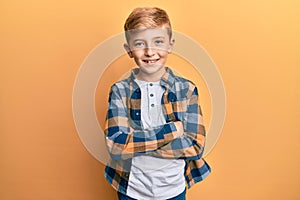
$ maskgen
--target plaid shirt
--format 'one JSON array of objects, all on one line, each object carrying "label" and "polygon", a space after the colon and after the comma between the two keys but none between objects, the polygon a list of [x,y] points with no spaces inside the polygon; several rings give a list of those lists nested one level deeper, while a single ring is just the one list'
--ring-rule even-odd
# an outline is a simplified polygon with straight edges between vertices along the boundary
[{"label": "plaid shirt", "polygon": [[167,122],[163,125],[148,129],[144,129],[141,122],[141,91],[135,80],[139,68],[133,70],[130,77],[114,84],[111,89],[109,96],[108,112],[105,124],[105,137],[108,151],[112,159],[107,165],[105,169],[105,176],[109,183],[118,191],[126,194],[132,161],[133,156],[146,155],[169,159],[184,159],[186,163],[185,168],[185,177],[188,188],[207,177],[211,170],[209,166],[202,157],[205,143],[205,130],[202,119],[202,114],[201,109],[198,103],[198,94],[196,86],[189,81],[181,77],[175,76],[173,72],[168,67],[160,82],[161,86],[165,89],[161,102],[164,113]]}]

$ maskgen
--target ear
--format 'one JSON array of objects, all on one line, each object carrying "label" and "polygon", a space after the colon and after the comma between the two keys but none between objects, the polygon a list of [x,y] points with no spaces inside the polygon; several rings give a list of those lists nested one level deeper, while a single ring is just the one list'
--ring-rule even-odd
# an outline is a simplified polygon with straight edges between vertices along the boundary
[{"label": "ear", "polygon": [[169,48],[168,49],[168,53],[171,53],[173,49],[175,41],[175,39],[171,39],[170,42]]},{"label": "ear", "polygon": [[132,58],[133,58],[132,52],[128,44],[126,43],[122,46],[124,46],[124,48],[131,59]]}]

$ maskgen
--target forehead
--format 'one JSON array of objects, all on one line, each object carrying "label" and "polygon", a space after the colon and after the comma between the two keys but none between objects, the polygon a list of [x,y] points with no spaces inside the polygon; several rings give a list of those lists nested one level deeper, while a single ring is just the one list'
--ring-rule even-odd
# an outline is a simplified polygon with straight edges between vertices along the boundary
[{"label": "forehead", "polygon": [[129,30],[128,29],[127,34],[132,42],[133,39],[134,40],[146,40],[156,38],[168,38],[168,28],[164,27],[159,27],[161,28],[156,28],[148,29],[150,28],[144,29],[135,29]]}]

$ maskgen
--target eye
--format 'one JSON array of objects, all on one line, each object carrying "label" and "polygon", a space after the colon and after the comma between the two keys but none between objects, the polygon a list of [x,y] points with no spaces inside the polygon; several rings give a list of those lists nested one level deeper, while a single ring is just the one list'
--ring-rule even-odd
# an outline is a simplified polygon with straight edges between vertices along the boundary
[{"label": "eye", "polygon": [[155,40],[155,42],[153,42],[157,45],[161,45],[165,43],[164,42],[163,40]]},{"label": "eye", "polygon": [[144,42],[140,41],[138,41],[134,43],[134,46],[137,47],[143,47],[145,45]]}]

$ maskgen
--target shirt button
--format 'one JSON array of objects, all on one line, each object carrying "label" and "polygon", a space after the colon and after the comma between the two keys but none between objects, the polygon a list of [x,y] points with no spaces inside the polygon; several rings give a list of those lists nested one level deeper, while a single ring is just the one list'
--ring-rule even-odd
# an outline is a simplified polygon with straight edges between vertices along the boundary
[{"label": "shirt button", "polygon": [[137,115],[139,115],[138,111],[136,114]]},{"label": "shirt button", "polygon": [[154,104],[151,104],[151,107],[154,107]]},{"label": "shirt button", "polygon": [[150,96],[151,97],[153,97],[155,95],[151,93]]},{"label": "shirt button", "polygon": [[153,86],[153,83],[148,84],[151,86]]}]

